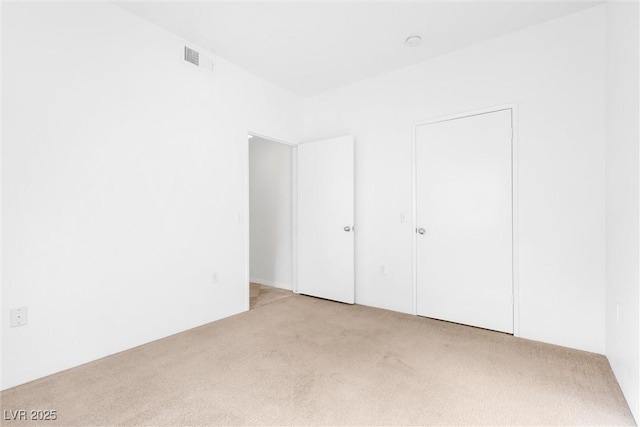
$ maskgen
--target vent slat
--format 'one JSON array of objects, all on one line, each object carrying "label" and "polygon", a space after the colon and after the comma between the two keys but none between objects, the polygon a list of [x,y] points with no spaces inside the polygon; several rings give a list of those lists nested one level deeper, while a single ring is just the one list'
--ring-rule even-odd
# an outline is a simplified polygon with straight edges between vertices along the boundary
[{"label": "vent slat", "polygon": [[184,60],[193,64],[197,66],[199,66],[199,52],[196,51],[186,46],[185,45],[184,52]]}]

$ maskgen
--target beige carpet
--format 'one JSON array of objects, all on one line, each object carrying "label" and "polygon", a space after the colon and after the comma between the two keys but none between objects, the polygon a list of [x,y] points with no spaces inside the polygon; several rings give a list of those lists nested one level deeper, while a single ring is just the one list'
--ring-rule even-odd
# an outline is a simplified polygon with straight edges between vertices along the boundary
[{"label": "beige carpet", "polygon": [[237,316],[219,321],[2,392],[2,409],[57,409],[59,420],[41,425],[302,425],[440,425],[444,424],[573,425],[628,425],[634,422],[605,357],[515,338],[504,334],[361,306],[351,306],[293,294]]},{"label": "beige carpet", "polygon": [[289,297],[295,295],[290,291],[254,283],[250,283],[250,309],[254,309],[266,305],[283,298]]}]

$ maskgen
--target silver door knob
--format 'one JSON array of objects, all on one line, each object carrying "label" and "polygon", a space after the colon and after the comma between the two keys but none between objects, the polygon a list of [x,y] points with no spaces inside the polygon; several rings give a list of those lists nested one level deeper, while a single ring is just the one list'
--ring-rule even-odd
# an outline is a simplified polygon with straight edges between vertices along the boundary
[{"label": "silver door knob", "polygon": [[349,232],[350,232],[352,228],[349,226],[345,226],[344,229],[344,231]]},{"label": "silver door knob", "polygon": [[424,235],[426,232],[427,231],[423,228],[419,228],[418,230],[417,228],[417,233],[421,235]]}]

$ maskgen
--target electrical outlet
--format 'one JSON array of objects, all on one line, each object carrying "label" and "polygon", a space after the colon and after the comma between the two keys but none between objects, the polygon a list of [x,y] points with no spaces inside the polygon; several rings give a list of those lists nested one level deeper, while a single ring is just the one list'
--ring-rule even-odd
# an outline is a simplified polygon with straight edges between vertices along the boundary
[{"label": "electrical outlet", "polygon": [[381,265],[379,269],[380,276],[381,275],[386,275],[387,273],[387,269],[385,265]]},{"label": "electrical outlet", "polygon": [[408,212],[406,211],[404,211],[400,213],[400,222],[403,223],[408,223]]},{"label": "electrical outlet", "polygon": [[218,272],[214,272],[212,275],[212,278],[211,283],[214,284],[218,283]]},{"label": "electrical outlet", "polygon": [[10,310],[10,326],[15,327],[22,326],[27,324],[27,306],[24,307],[14,308]]}]

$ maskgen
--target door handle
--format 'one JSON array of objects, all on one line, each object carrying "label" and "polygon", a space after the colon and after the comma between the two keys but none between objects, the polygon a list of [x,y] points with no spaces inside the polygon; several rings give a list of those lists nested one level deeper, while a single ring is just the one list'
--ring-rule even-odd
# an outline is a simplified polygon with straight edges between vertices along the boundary
[{"label": "door handle", "polygon": [[344,231],[349,232],[352,230],[352,227],[348,226],[345,226],[344,229]]},{"label": "door handle", "polygon": [[426,231],[424,228],[419,228],[416,230],[418,234],[423,235],[427,232]]}]

